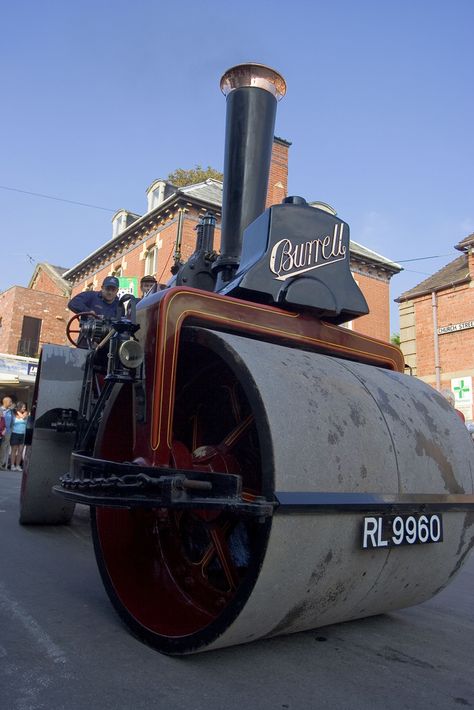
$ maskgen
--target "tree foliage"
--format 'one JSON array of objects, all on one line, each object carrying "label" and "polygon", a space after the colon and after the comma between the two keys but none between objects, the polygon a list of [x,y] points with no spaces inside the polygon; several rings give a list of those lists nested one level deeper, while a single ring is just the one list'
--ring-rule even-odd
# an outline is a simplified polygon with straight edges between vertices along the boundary
[{"label": "tree foliage", "polygon": [[167,180],[177,187],[181,187],[202,182],[210,178],[222,181],[223,179],[223,174],[210,166],[204,168],[200,165],[196,165],[195,167],[187,170],[180,168],[177,169],[168,175]]},{"label": "tree foliage", "polygon": [[392,333],[390,340],[392,344],[393,344],[399,347],[400,345],[400,337],[399,333]]}]

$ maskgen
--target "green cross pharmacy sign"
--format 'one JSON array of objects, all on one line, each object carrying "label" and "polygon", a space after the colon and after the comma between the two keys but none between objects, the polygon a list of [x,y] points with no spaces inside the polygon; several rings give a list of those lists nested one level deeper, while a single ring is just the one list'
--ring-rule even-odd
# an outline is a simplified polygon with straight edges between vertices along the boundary
[{"label": "green cross pharmacy sign", "polygon": [[466,381],[464,378],[458,380],[458,384],[456,384],[453,388],[455,395],[455,399],[466,402],[468,401],[472,401],[472,391],[471,384],[467,382],[468,379],[470,380],[471,378],[466,378]]},{"label": "green cross pharmacy sign", "polygon": [[473,401],[472,390],[472,376],[465,376],[463,377],[455,378],[451,379],[451,391],[453,392],[455,399],[455,407],[464,413],[466,420],[472,420],[472,405]]}]

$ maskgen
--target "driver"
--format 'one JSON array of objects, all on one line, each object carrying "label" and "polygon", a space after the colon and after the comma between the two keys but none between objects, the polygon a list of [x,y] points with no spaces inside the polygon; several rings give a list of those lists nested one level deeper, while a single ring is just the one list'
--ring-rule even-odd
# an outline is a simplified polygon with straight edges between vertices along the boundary
[{"label": "driver", "polygon": [[113,276],[107,276],[104,280],[100,291],[85,291],[73,297],[68,304],[68,308],[75,313],[89,312],[98,317],[110,319],[117,319],[124,316],[124,306],[120,301],[118,296],[119,282],[118,278]]}]

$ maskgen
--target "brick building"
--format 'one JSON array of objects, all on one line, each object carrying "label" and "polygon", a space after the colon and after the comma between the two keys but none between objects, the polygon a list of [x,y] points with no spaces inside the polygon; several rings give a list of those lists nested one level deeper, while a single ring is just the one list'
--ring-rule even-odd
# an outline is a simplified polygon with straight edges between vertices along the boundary
[{"label": "brick building", "polygon": [[0,294],[0,398],[8,394],[16,399],[29,401],[36,371],[38,353],[44,343],[66,344],[65,327],[70,314],[67,308],[71,286],[61,277],[66,269],[41,263],[36,266],[28,287],[13,286]]},{"label": "brick building", "polygon": [[[171,276],[170,268],[179,261],[186,261],[194,251],[196,239],[195,228],[202,216],[210,209],[216,216],[217,222],[215,250],[219,250],[220,236],[220,214],[222,199],[222,184],[219,180],[209,179],[202,183],[179,188],[164,180],[155,180],[147,190],[147,212],[140,216],[121,209],[112,218],[112,238],[63,275],[72,286],[72,296],[87,289],[98,290],[105,276],[114,275],[122,279],[121,287],[127,288],[127,278],[132,293],[136,293],[138,282],[143,275],[150,274],[155,276],[159,283],[166,283]],[[392,276],[402,270],[397,264],[351,240],[350,257],[351,269],[368,302],[370,313],[347,325],[356,331],[384,340],[390,339],[389,310],[389,283]],[[287,194],[288,172],[288,154],[290,143],[280,138],[274,138],[266,205],[279,204]],[[315,206],[332,211],[330,207],[321,203],[310,203]]]},{"label": "brick building", "polygon": [[455,397],[455,406],[463,412],[467,420],[473,420],[472,381],[474,374],[474,233],[454,246],[462,254],[432,275],[396,299],[399,304],[401,348],[407,363],[415,375],[439,390],[451,390]]}]

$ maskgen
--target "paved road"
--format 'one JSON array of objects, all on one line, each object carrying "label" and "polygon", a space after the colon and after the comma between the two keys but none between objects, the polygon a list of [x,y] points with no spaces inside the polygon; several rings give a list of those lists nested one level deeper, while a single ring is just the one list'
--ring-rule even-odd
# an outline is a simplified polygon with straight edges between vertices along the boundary
[{"label": "paved road", "polygon": [[20,473],[0,472],[0,709],[9,710],[161,709],[220,710],[327,708],[348,709],[409,709],[474,707],[474,559],[473,555],[450,587],[432,600],[417,607],[392,614],[181,659],[162,656],[133,638],[121,623],[105,595],[95,566],[88,525],[88,508],[79,507],[69,527],[20,527],[17,522]]}]

